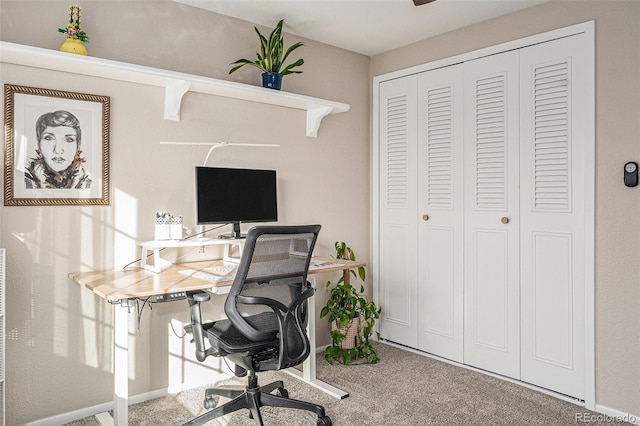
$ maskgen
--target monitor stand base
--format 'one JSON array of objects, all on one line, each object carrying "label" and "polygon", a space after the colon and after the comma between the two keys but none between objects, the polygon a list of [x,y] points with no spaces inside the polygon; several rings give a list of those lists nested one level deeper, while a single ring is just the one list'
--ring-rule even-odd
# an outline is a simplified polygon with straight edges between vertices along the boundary
[{"label": "monitor stand base", "polygon": [[223,235],[218,235],[217,237],[220,239],[244,239],[246,238],[246,234],[235,235],[233,234],[225,234]]},{"label": "monitor stand base", "polygon": [[217,238],[226,239],[241,239],[246,238],[246,235],[242,235],[241,233],[240,226],[240,222],[234,222],[230,224],[233,226],[233,230],[232,234],[221,235]]}]

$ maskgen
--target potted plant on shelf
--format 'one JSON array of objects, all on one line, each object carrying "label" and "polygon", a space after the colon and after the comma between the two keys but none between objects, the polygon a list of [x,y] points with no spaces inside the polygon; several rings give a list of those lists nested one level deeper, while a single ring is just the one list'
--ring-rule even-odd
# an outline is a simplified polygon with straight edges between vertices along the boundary
[{"label": "potted plant on shelf", "polygon": [[77,5],[70,5],[69,22],[66,27],[57,29],[60,32],[66,34],[67,38],[61,47],[60,50],[65,52],[83,55],[87,55],[87,51],[83,44],[89,41],[89,37],[81,28],[81,8]]},{"label": "potted plant on shelf", "polygon": [[[365,280],[365,267],[358,267],[357,272],[352,269],[344,272],[341,278],[335,284],[329,280],[326,284],[327,288],[331,288],[330,297],[320,313],[321,318],[328,317],[328,321],[332,327],[331,333],[332,343],[326,350],[325,360],[330,363],[337,359],[344,364],[348,364],[355,360],[360,360],[361,362],[375,364],[380,360],[370,340],[374,332],[375,320],[379,318],[380,310],[373,301],[369,301],[364,293],[364,288],[362,284],[358,287],[351,284],[350,278]],[[343,242],[335,242],[335,259],[357,260],[353,250]],[[379,338],[379,333],[375,331],[376,337]]]},{"label": "potted plant on shelf", "polygon": [[284,51],[284,38],[282,34],[282,28],[284,20],[280,20],[268,38],[264,37],[255,26],[254,29],[258,36],[260,41],[260,47],[256,60],[240,59],[230,64],[235,66],[229,70],[229,75],[247,66],[254,66],[263,71],[262,77],[263,87],[279,90],[281,86],[282,78],[285,75],[297,73],[302,73],[302,71],[292,69],[304,64],[304,60],[301,58],[285,67],[284,64],[289,55],[296,49],[304,45],[302,42],[297,42]]}]

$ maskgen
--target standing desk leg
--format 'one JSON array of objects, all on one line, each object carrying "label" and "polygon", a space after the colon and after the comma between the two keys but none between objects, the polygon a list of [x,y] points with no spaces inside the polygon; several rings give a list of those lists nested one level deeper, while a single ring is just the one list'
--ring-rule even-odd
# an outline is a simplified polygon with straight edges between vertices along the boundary
[{"label": "standing desk leg", "polygon": [[[307,328],[307,333],[311,347],[310,354],[305,360],[302,365],[302,376],[303,380],[310,383],[316,379],[316,336],[315,317],[316,313],[315,304],[315,296],[308,300],[308,314],[309,318]],[[316,288],[316,281],[314,276],[307,280],[309,281],[314,289]]]},{"label": "standing desk leg", "polygon": [[114,351],[113,355],[114,363],[114,419],[115,425],[128,425],[128,384],[129,362],[128,356],[129,340],[129,322],[131,317],[129,311],[134,301],[128,300],[121,305],[114,305]]},{"label": "standing desk leg", "polygon": [[[307,328],[307,332],[310,343],[310,354],[302,365],[302,373],[298,370],[294,368],[289,368],[284,371],[296,377],[300,378],[304,381],[332,396],[341,399],[348,397],[349,393],[335,387],[325,382],[318,380],[316,376],[316,329],[315,325],[316,319],[315,298],[310,298],[308,305],[308,313],[309,319]],[[315,289],[316,285],[315,277],[307,277]]]}]

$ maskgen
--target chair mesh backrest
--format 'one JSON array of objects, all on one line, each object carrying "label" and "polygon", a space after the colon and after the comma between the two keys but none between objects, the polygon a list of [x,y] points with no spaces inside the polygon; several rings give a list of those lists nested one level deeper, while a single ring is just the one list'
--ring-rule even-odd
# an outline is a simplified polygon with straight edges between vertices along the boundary
[{"label": "chair mesh backrest", "polygon": [[287,347],[285,352],[292,354],[300,353],[308,342],[306,335],[307,311],[307,300],[291,305],[308,289],[307,276],[310,259],[320,227],[316,225],[291,227],[276,226],[272,227],[266,226],[252,228],[249,232],[239,267],[225,306],[226,313],[237,328],[247,337],[253,340],[272,340],[278,336],[279,323],[275,313],[270,307],[263,304],[246,304],[238,300],[238,296],[259,297],[269,298],[287,309],[280,311],[285,320],[284,343]]},{"label": "chair mesh backrest", "polygon": [[265,279],[296,277],[302,278],[306,277],[308,266],[308,258],[314,237],[314,233],[301,233],[297,234],[263,234],[258,237],[254,248],[248,273],[245,279],[245,282],[265,281]]}]

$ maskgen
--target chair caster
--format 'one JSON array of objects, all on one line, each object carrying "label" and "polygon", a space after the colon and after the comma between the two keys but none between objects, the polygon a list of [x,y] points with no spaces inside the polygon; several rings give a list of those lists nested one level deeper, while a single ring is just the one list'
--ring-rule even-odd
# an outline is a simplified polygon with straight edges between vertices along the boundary
[{"label": "chair caster", "polygon": [[332,425],[332,421],[331,420],[328,416],[321,416],[323,417],[318,417],[317,424],[319,426],[330,426]]},{"label": "chair caster", "polygon": [[212,395],[210,396],[206,396],[203,404],[205,409],[212,409],[216,407],[217,403],[213,396]]},{"label": "chair caster", "polygon": [[284,388],[278,388],[277,387],[278,395],[282,397],[287,398],[289,397],[289,395],[288,391]]}]

